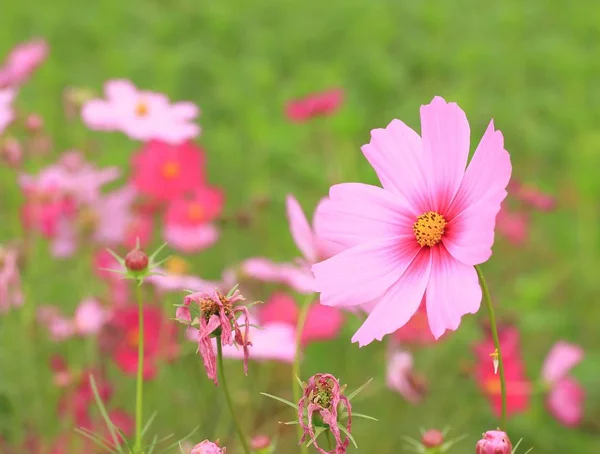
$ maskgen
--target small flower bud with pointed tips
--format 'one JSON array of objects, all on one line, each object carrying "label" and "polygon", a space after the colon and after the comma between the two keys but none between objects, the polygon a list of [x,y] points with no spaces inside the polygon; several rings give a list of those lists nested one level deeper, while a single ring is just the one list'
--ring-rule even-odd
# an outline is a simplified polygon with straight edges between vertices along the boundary
[{"label": "small flower bud with pointed tips", "polygon": [[498,430],[492,430],[483,434],[483,438],[477,442],[475,454],[512,454],[512,445],[508,436],[505,432]]},{"label": "small flower bud with pointed tips", "polygon": [[135,272],[139,272],[147,269],[149,263],[149,259],[146,253],[136,248],[127,253],[125,257],[125,265],[128,270]]},{"label": "small flower bud with pointed tips", "polygon": [[427,448],[435,448],[441,446],[444,442],[444,437],[442,432],[436,429],[430,429],[423,433],[421,440],[421,443]]},{"label": "small flower bud with pointed tips", "polygon": [[217,444],[212,442],[208,440],[205,440],[198,444],[193,447],[189,454],[226,454],[226,448],[220,448]]}]

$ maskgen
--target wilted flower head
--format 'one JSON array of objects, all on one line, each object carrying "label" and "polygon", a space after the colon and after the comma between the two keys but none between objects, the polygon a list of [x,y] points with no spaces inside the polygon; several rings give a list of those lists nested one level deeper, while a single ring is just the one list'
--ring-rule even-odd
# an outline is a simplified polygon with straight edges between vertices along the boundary
[{"label": "wilted flower head", "polygon": [[358,306],[378,298],[377,304],[352,340],[362,346],[393,332],[405,325],[417,310],[425,295],[428,321],[434,337],[438,338],[447,330],[457,330],[463,315],[479,310],[482,294],[474,266],[490,258],[494,235],[495,218],[506,195],[506,187],[511,174],[510,158],[504,147],[502,135],[491,121],[466,170],[469,155],[470,131],[466,116],[457,104],[435,97],[431,103],[421,107],[421,136],[400,121],[395,119],[384,129],[374,129],[371,134],[371,142],[361,149],[378,174],[383,188],[357,183],[338,184],[330,188],[329,199],[319,210],[324,218],[322,231],[325,239],[347,248],[331,258],[312,266],[322,304],[333,306]]},{"label": "wilted flower head", "polygon": [[18,266],[18,251],[13,248],[0,247],[0,313],[7,311],[11,307],[17,307],[22,305],[24,300],[21,285],[21,281],[20,272]]},{"label": "wilted flower head", "polygon": [[200,443],[194,446],[188,454],[226,454],[226,448],[222,448],[218,446],[219,445],[208,440],[205,440]]},{"label": "wilted flower head", "polygon": [[549,410],[559,422],[568,427],[578,426],[583,417],[583,404],[585,397],[585,391],[577,381],[566,375],[583,359],[584,351],[580,346],[561,341],[553,346],[545,360],[542,370],[542,377],[548,390],[546,404]]},{"label": "wilted flower head", "polygon": [[344,92],[340,89],[332,89],[322,92],[313,94],[301,99],[290,101],[286,107],[286,114],[289,119],[294,122],[303,122],[317,116],[326,116],[331,115],[337,111],[343,101]]},{"label": "wilted flower head", "polygon": [[166,96],[160,93],[139,90],[128,80],[111,80],[106,83],[104,88],[106,99],[93,99],[84,104],[81,113],[84,123],[92,130],[121,131],[134,140],[148,141],[156,139],[173,144],[178,144],[196,137],[200,134],[200,127],[193,122],[199,113],[199,109],[192,102],[179,102],[172,104]]},{"label": "wilted flower head", "polygon": [[36,68],[46,59],[48,52],[48,46],[45,40],[41,39],[35,39],[28,42],[22,43],[13,48],[0,68],[0,88],[19,85],[27,81]]},{"label": "wilted flower head", "polygon": [[493,431],[488,431],[482,435],[482,439],[477,442],[475,454],[512,454],[512,445],[508,436],[505,432],[498,430],[491,430]]},{"label": "wilted flower head", "polygon": [[[338,380],[333,375],[320,373],[309,378],[308,383],[304,386],[303,395],[298,403],[298,421],[304,432],[300,443],[304,442],[307,438],[314,442],[315,448],[322,454],[344,454],[349,444],[349,439],[346,435],[343,440],[340,429],[338,424],[341,410],[345,411],[347,418],[345,430],[351,434],[352,420],[352,413],[350,401],[343,393]],[[332,451],[327,451],[319,446],[315,427],[324,427],[332,433],[336,445]]]},{"label": "wilted flower head", "polygon": [[[185,297],[182,305],[177,308],[176,317],[179,322],[188,325],[188,329],[197,339],[199,352],[202,357],[208,377],[218,384],[216,358],[212,338],[215,337],[223,346],[235,344],[242,347],[244,354],[244,370],[247,375],[248,368],[249,346],[253,345],[249,342],[250,319],[247,306],[235,304],[245,299],[239,291],[235,289],[230,295],[224,295],[216,289],[212,292],[201,292],[193,293]],[[237,316],[244,319],[241,326]]]}]

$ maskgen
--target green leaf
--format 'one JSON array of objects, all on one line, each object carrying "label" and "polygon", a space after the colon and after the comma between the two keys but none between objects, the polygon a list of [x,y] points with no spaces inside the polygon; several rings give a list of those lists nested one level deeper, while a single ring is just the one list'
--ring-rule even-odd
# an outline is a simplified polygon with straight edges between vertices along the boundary
[{"label": "green leaf", "polygon": [[360,413],[353,412],[352,415],[353,418],[356,417],[370,420],[377,421],[379,420],[371,416]]},{"label": "green leaf", "polygon": [[285,422],[278,422],[281,424],[288,425],[292,425],[299,424],[299,421],[295,420],[291,421]]},{"label": "green leaf", "polygon": [[304,386],[304,385],[301,379],[296,375],[295,374],[295,379],[296,377],[297,382],[302,389]]},{"label": "green leaf", "polygon": [[356,442],[351,434],[347,431],[345,427],[341,426],[339,426],[340,431],[344,433],[356,448],[358,449],[357,443]]},{"label": "green leaf", "polygon": [[108,414],[100,396],[94,379],[92,373],[89,376],[90,383],[94,396],[96,403],[103,418],[108,428],[114,443],[117,450],[116,452],[123,453],[116,433],[115,428]]},{"label": "green leaf", "polygon": [[157,416],[157,412],[154,412],[148,420],[144,426],[141,433],[142,437],[144,436],[156,417]]},{"label": "green leaf", "polygon": [[152,441],[151,445],[146,449],[148,449],[147,454],[152,454],[157,444],[158,435],[155,435],[152,440]]},{"label": "green leaf", "polygon": [[511,452],[511,454],[516,454],[516,452],[519,446],[523,440],[523,438],[521,438],[516,444]]},{"label": "green leaf", "polygon": [[357,389],[348,396],[348,400],[350,401],[357,395],[367,387],[373,380],[373,378],[370,378],[370,379]]},{"label": "green leaf", "polygon": [[441,451],[445,451],[449,449],[453,446],[468,437],[466,436],[468,435],[464,434],[452,440],[450,440],[442,445],[441,449],[443,450]]},{"label": "green leaf", "polygon": [[226,296],[226,298],[231,298],[237,289],[238,289],[239,285],[240,284],[236,284],[235,286],[230,289]]},{"label": "green leaf", "polygon": [[295,404],[287,400],[277,396],[274,396],[274,395],[262,392],[259,393],[265,396],[281,402],[297,410],[298,406]]}]

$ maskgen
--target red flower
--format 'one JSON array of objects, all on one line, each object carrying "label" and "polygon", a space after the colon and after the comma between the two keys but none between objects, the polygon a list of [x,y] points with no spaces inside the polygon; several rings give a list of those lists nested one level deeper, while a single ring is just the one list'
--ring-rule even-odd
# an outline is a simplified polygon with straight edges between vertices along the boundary
[{"label": "red flower", "polygon": [[[144,311],[144,379],[151,379],[156,375],[158,363],[162,360],[170,360],[177,354],[178,346],[176,339],[176,326],[167,319],[157,307],[145,306]],[[116,309],[109,325],[109,330],[116,339],[109,348],[117,365],[125,374],[132,375],[137,374],[138,360],[139,330],[139,322],[138,309],[135,305]]]},{"label": "red flower", "polygon": [[170,201],[178,198],[195,188],[204,181],[204,167],[205,157],[201,148],[191,142],[187,142],[177,145],[171,145],[160,141],[154,140],[145,144],[141,150],[133,158],[132,166],[133,170],[132,182],[140,193],[161,201]]},{"label": "red flower", "polygon": [[286,107],[286,114],[289,119],[294,122],[303,122],[317,116],[329,116],[336,112],[340,106],[343,100],[343,91],[340,89],[333,89],[322,92],[313,94],[301,99],[290,101]]}]

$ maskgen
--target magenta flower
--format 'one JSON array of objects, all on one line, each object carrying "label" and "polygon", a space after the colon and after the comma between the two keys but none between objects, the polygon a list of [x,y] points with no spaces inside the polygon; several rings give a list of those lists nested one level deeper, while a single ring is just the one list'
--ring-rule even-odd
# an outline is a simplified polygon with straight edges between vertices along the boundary
[{"label": "magenta flower", "polygon": [[567,375],[583,358],[584,354],[583,349],[576,345],[561,341],[554,345],[545,360],[542,370],[542,378],[549,390],[546,402],[548,409],[559,422],[568,427],[578,426],[583,417],[583,404],[585,397],[585,392],[577,381]]},{"label": "magenta flower", "polygon": [[476,454],[512,454],[512,444],[509,438],[505,432],[498,430],[491,430],[493,431],[488,431],[482,435],[482,439],[477,442],[476,449]]},{"label": "magenta flower", "polygon": [[26,82],[38,66],[46,59],[48,52],[48,46],[45,40],[41,39],[34,39],[34,40],[17,45],[9,54],[0,68],[0,88],[16,86]]},{"label": "magenta flower", "polygon": [[208,440],[205,440],[200,443],[195,445],[188,454],[226,454],[226,448],[220,448],[217,444],[212,442]]},{"label": "magenta flower", "polygon": [[[350,401],[343,393],[338,380],[333,375],[319,373],[309,378],[308,382],[303,391],[303,395],[298,403],[298,421],[304,431],[300,444],[308,438],[314,441],[315,448],[322,454],[344,454],[349,444],[348,436],[343,441],[338,423],[339,413],[344,408],[347,415],[346,431],[351,434],[352,420],[352,411]],[[327,428],[333,436],[335,441],[335,448],[331,451],[327,451],[319,446],[315,429],[316,425]]]},{"label": "magenta flower", "polygon": [[494,235],[495,219],[504,198],[511,171],[510,157],[503,147],[503,138],[491,121],[465,172],[469,151],[470,129],[465,113],[456,105],[436,96],[431,103],[421,107],[422,137],[399,120],[393,120],[386,129],[372,130],[370,143],[361,149],[378,174],[383,188],[356,183],[335,185],[331,188],[329,201],[321,207],[318,216],[323,216],[323,237],[348,248],[331,258],[313,266],[317,289],[321,294],[321,304],[333,306],[357,306],[378,298],[377,304],[352,340],[363,346],[404,326],[418,309],[424,295],[430,329],[437,340],[447,329],[457,330],[463,315],[477,312],[481,301],[481,291],[474,266],[490,258]]},{"label": "magenta flower", "polygon": [[111,80],[106,83],[104,89],[106,99],[93,99],[84,104],[81,113],[84,123],[92,130],[121,131],[132,139],[142,141],[159,140],[172,144],[178,144],[197,137],[200,133],[200,127],[193,122],[199,114],[199,109],[192,102],[179,102],[172,104],[166,96],[159,93],[139,90],[130,82],[126,80]]},{"label": "magenta flower", "polygon": [[[230,297],[224,296],[218,289],[212,292],[198,292],[186,296],[183,301],[183,305],[177,308],[176,317],[179,322],[188,325],[188,332],[195,333],[198,344],[198,350],[202,358],[208,377],[218,384],[216,358],[212,337],[220,336],[222,345],[236,345],[242,347],[244,358],[244,372],[248,372],[249,347],[253,344],[248,340],[250,327],[248,310],[245,306],[235,304],[245,299],[237,289]],[[193,317],[191,309],[199,315]],[[241,326],[240,324],[241,317],[245,318]],[[192,302],[197,305],[190,307]]]},{"label": "magenta flower", "polygon": [[398,392],[409,402],[413,404],[419,403],[423,397],[425,389],[422,380],[418,379],[413,372],[413,358],[410,352],[404,351],[395,351],[390,354],[388,358],[386,376],[387,387]]},{"label": "magenta flower", "polygon": [[322,92],[313,94],[301,99],[290,101],[286,106],[286,115],[291,121],[299,123],[304,122],[316,116],[327,116],[331,115],[337,111],[343,102],[343,98],[344,92],[340,89],[333,89]]},{"label": "magenta flower", "polygon": [[164,235],[165,241],[174,248],[187,253],[196,252],[212,245],[218,238],[219,232],[213,221],[218,218],[222,211],[224,200],[223,194],[221,190],[209,187],[196,187],[190,196],[172,201],[167,208]]},{"label": "magenta flower", "polygon": [[9,124],[14,120],[14,111],[12,105],[15,95],[15,91],[11,89],[0,90],[0,135],[4,131]]},{"label": "magenta flower", "polygon": [[22,305],[24,301],[21,285],[21,279],[18,264],[18,251],[14,249],[0,247],[0,313],[5,312],[12,307],[18,307]]}]

